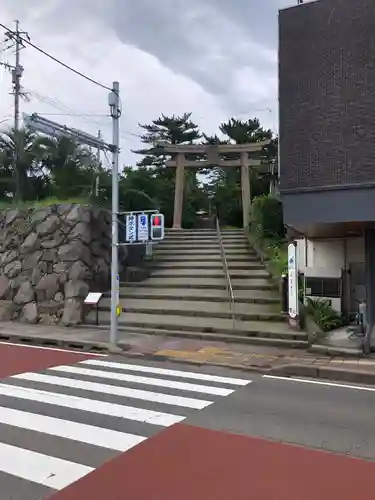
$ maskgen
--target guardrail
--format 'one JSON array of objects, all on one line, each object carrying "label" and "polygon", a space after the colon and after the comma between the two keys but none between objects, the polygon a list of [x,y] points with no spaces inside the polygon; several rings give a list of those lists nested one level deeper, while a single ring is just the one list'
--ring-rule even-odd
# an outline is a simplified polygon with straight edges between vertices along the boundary
[{"label": "guardrail", "polygon": [[233,289],[227,263],[226,255],[223,243],[221,234],[219,218],[216,218],[216,232],[220,247],[221,258],[226,282],[226,286],[228,297],[228,301],[230,308],[230,312],[233,325],[233,330],[237,329],[236,328],[235,307],[235,301],[234,296]]}]

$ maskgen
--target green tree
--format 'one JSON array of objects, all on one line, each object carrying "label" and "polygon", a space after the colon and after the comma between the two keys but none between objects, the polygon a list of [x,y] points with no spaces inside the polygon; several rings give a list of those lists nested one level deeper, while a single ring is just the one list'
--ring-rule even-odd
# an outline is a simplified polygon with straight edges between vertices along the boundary
[{"label": "green tree", "polygon": [[[2,197],[15,199],[19,201],[34,199],[39,196],[38,187],[41,189],[42,180],[44,176],[40,166],[40,159],[42,155],[42,150],[36,141],[36,135],[26,127],[17,132],[13,129],[8,130],[0,133],[0,155],[1,167],[0,171],[1,181],[1,185],[0,189]],[[16,150],[18,154],[16,159]]]},{"label": "green tree", "polygon": [[[175,179],[175,168],[166,167],[165,162],[167,157],[164,153],[163,144],[191,144],[201,138],[198,126],[191,121],[191,113],[185,113],[181,116],[174,115],[170,117],[163,115],[148,125],[140,125],[144,132],[140,137],[141,141],[146,147],[134,152],[144,157],[137,163],[138,167],[151,170],[152,187],[149,183],[147,189],[142,191],[156,201],[165,216],[167,226],[172,225],[174,201]],[[191,170],[185,173],[185,187],[184,200],[183,223],[184,227],[190,227],[194,224],[196,211],[198,207],[197,193],[199,189],[195,171]],[[145,178],[146,172],[141,170],[141,175]]]},{"label": "green tree", "polygon": [[191,144],[198,140],[201,136],[198,126],[191,121],[191,113],[185,113],[181,116],[173,115],[169,117],[163,114],[157,119],[152,121],[151,125],[138,124],[144,131],[140,137],[141,142],[148,147],[133,152],[144,157],[136,164],[139,166],[164,166],[165,158],[162,143],[174,145],[177,144]]},{"label": "green tree", "polygon": [[[214,191],[214,204],[223,224],[233,225],[238,226],[242,225],[241,180],[240,168],[229,168],[225,169],[215,168],[209,175],[211,185]],[[268,129],[264,129],[257,118],[246,120],[239,120],[235,118],[231,118],[226,122],[222,123],[219,127],[223,140],[217,136],[204,136],[205,143],[210,144],[223,144],[228,143],[241,144],[259,142],[266,140],[271,139],[271,145],[263,149],[256,157],[262,159],[266,162],[272,162],[277,154],[277,141],[273,137],[272,131]],[[252,197],[268,194],[269,190],[270,176],[268,172],[261,174],[256,169],[252,169],[250,174],[251,190]],[[227,159],[238,159],[238,155],[234,154],[230,154],[225,157]]]},{"label": "green tree", "polygon": [[101,169],[90,149],[77,144],[75,141],[65,136],[59,136],[58,138],[40,137],[35,140],[38,150],[43,152],[41,162],[50,179],[49,187],[50,189],[50,195],[60,199],[65,199],[77,197],[86,196],[93,191],[96,177]]}]

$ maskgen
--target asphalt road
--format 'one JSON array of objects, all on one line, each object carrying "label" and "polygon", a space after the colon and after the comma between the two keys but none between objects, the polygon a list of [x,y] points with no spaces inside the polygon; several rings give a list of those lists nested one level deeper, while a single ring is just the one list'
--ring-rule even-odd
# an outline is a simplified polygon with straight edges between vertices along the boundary
[{"label": "asphalt road", "polygon": [[375,388],[270,377],[218,368],[71,353],[54,349],[35,349],[0,344],[0,470],[1,500],[80,500],[87,497],[93,500],[301,500],[365,500],[374,498],[372,477],[375,471]]}]

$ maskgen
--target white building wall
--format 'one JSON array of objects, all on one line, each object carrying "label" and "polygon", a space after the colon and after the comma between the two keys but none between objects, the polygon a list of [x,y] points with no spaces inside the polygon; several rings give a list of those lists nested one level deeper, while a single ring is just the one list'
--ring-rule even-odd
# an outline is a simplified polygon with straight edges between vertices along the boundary
[{"label": "white building wall", "polygon": [[[343,239],[313,240],[301,239],[297,241],[297,264],[298,270],[306,276],[315,277],[323,277],[327,278],[332,277],[339,278],[342,274],[342,270],[348,270],[351,264],[365,263],[365,245],[364,238],[341,238]],[[341,299],[331,298],[332,307],[339,312],[341,311]]]},{"label": "white building wall", "polygon": [[324,268],[341,269],[348,268],[351,263],[360,263],[364,262],[365,257],[364,238],[352,238],[348,239],[313,240],[301,239],[297,240],[297,248],[298,270],[304,274],[306,268]]}]

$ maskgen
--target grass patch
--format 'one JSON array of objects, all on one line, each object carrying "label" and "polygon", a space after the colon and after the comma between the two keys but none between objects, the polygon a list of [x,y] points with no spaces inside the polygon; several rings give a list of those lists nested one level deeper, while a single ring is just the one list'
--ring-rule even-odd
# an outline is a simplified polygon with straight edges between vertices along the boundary
[{"label": "grass patch", "polygon": [[64,200],[52,197],[41,200],[34,201],[12,202],[0,202],[0,210],[15,209],[15,208],[19,209],[40,208],[46,207],[54,205],[71,204],[88,205],[92,204],[88,198],[76,198],[64,199]]},{"label": "grass patch", "polygon": [[267,260],[271,262],[277,276],[279,277],[288,270],[288,256],[287,243],[278,240],[266,239],[261,244],[261,248],[266,256]]}]

